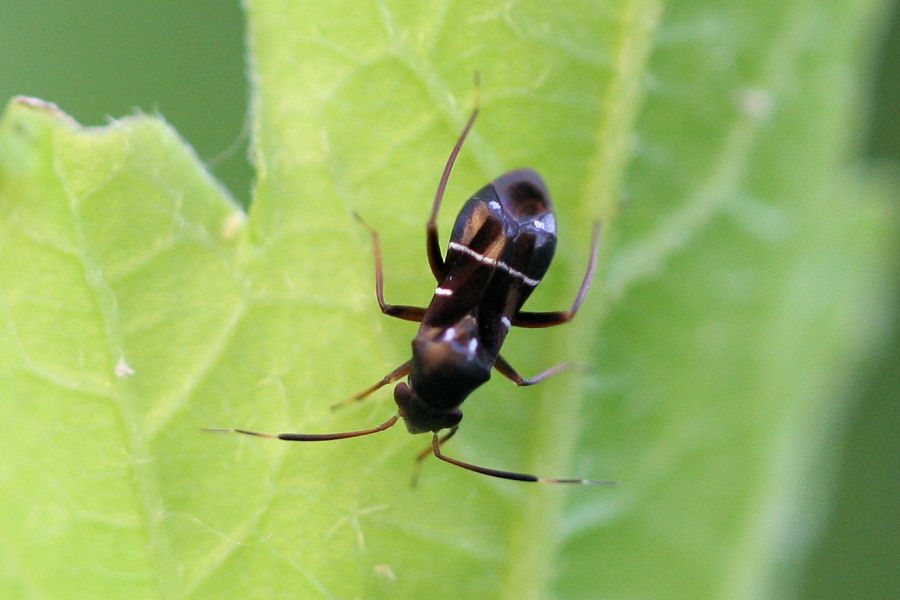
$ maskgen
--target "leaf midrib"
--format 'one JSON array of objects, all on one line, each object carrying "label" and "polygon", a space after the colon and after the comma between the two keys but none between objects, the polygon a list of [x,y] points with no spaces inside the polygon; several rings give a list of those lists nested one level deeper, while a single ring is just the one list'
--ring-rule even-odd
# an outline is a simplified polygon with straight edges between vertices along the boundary
[{"label": "leaf midrib", "polygon": [[[588,177],[579,206],[582,218],[593,220],[600,218],[596,211],[617,205],[616,196],[627,161],[627,147],[642,92],[640,82],[652,42],[652,36],[661,12],[661,3],[633,0],[624,9],[625,18],[620,20],[621,43],[612,47],[614,54],[610,63],[622,66],[610,82],[599,105],[624,109],[606,114],[596,133],[593,156],[587,157]],[[556,558],[567,534],[560,524],[567,497],[553,492],[559,490],[539,490],[522,509],[520,518],[516,518],[509,539],[509,554],[518,554],[504,581],[504,598],[546,598]],[[532,426],[534,439],[540,440],[534,450],[546,463],[561,469],[572,468],[576,445],[583,428],[578,416],[586,398],[586,378],[570,373],[562,393],[552,395],[546,387],[540,393],[540,413]],[[577,325],[570,324],[564,333],[554,337],[555,356],[589,356],[592,339],[590,332],[597,332],[601,310],[596,304],[579,311]],[[602,488],[593,488],[587,493],[602,493]],[[552,431],[551,435],[537,433],[538,429]]]}]

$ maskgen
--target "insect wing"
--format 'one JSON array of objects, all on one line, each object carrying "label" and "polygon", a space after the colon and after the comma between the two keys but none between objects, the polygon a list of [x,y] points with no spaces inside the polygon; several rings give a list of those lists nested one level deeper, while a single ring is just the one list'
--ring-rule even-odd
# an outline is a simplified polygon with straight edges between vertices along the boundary
[{"label": "insect wing", "polygon": [[465,315],[473,312],[482,302],[496,273],[496,265],[500,262],[507,243],[506,230],[502,212],[493,211],[480,196],[491,187],[487,186],[465,204],[456,221],[448,247],[443,276],[423,321],[435,326],[445,326],[455,323]]},{"label": "insect wing", "polygon": [[491,282],[486,296],[489,304],[495,306],[498,316],[509,317],[520,308],[541,280],[548,269],[554,255],[557,241],[555,216],[546,186],[538,174],[530,170],[519,170],[504,175],[490,184],[496,198],[488,202],[488,206],[495,207],[499,219],[504,222],[507,241],[497,266],[497,272]]},{"label": "insect wing", "polygon": [[549,193],[541,177],[534,170],[517,170],[500,177],[492,183],[504,213],[507,226],[507,235],[510,241],[504,253],[504,261],[510,268],[510,273],[515,277],[521,272],[524,276],[521,280],[532,289],[539,283],[549,267],[555,252],[557,240],[555,215]]},{"label": "insect wing", "polygon": [[518,170],[500,177],[477,195],[503,224],[506,243],[478,309],[479,338],[484,351],[494,355],[498,354],[510,327],[513,314],[519,310],[547,271],[556,248],[556,225],[549,194],[539,175],[532,170]]}]

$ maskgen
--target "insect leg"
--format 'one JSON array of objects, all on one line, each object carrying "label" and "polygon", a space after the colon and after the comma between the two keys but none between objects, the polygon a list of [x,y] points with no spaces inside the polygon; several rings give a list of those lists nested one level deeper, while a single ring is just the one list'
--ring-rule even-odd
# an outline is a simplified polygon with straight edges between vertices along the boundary
[{"label": "insect leg", "polygon": [[548,327],[568,322],[575,316],[583,301],[590,286],[595,271],[597,259],[597,251],[600,237],[601,225],[598,221],[594,226],[592,239],[590,260],[584,278],[572,307],[568,311],[548,312],[517,312],[511,319],[512,325],[521,327],[532,328]]},{"label": "insect leg", "polygon": [[528,386],[533,385],[547,378],[571,367],[570,363],[562,363],[548,369],[528,379],[523,378],[502,356],[498,355],[494,367],[499,372],[519,386]]},{"label": "insect leg", "polygon": [[376,288],[376,297],[380,308],[383,314],[410,321],[421,322],[425,312],[425,308],[402,305],[392,305],[385,302],[383,294],[383,281],[382,262],[379,238],[377,231],[356,213],[353,214],[370,233],[373,241],[375,258]]},{"label": "insect leg", "polygon": [[338,409],[359,401],[363,399],[376,390],[405,376],[410,372],[413,360],[409,360],[398,367],[386,375],[379,381],[361,392],[343,401],[336,403],[331,406],[332,410]]},{"label": "insect leg", "polygon": [[383,423],[375,427],[363,430],[347,432],[319,434],[281,433],[277,434],[265,433],[241,429],[201,429],[204,431],[210,432],[233,433],[291,441],[323,441],[343,439],[368,435],[383,431],[391,427],[396,423],[400,416],[396,414]]},{"label": "insect leg", "polygon": [[[427,457],[433,453],[433,446],[431,444],[416,456],[416,461],[414,464],[414,470],[411,482],[411,487],[416,487],[419,477],[422,461]],[[459,427],[452,427],[449,432],[440,437],[439,443],[442,444],[451,438],[455,434]]]},{"label": "insect leg", "polygon": [[426,227],[427,235],[427,251],[429,263],[433,274],[438,282],[442,281],[444,273],[444,261],[439,244],[436,220],[439,208],[445,191],[449,176],[458,154],[475,120],[480,108],[480,86],[477,72],[475,78],[475,105],[472,113],[456,143],[447,161],[438,186],[430,217]]}]

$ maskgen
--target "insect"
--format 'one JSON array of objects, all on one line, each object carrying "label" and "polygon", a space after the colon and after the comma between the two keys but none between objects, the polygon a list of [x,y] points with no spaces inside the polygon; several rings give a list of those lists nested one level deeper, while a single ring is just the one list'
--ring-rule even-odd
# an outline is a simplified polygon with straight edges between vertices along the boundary
[{"label": "insect", "polygon": [[430,454],[455,466],[489,476],[511,480],[556,483],[603,484],[612,482],[574,478],[547,478],[479,466],[446,456],[440,447],[457,432],[463,414],[459,406],[478,387],[488,380],[493,368],[519,386],[531,386],[568,367],[560,364],[526,380],[499,353],[511,326],[538,328],[564,324],[574,317],[585,298],[595,270],[600,227],[594,226],[589,264],[572,307],[562,312],[523,312],[521,308],[550,266],[557,242],[555,218],[548,191],[540,176],[530,169],[511,171],[485,186],[466,202],[456,220],[445,257],[441,253],[436,220],[452,167],[480,109],[477,102],[445,165],[426,227],[427,258],[438,284],[428,308],[389,304],[384,301],[381,250],[377,231],[355,214],[370,234],[374,245],[376,297],[383,315],[422,323],[412,343],[412,358],[384,376],[381,380],[336,407],[364,399],[377,389],[408,376],[407,382],[399,382],[393,390],[398,413],[376,427],[355,431],[319,434],[290,433],[270,434],[241,429],[216,430],[291,441],[318,441],[343,439],[374,434],[390,428],[401,418],[411,434],[432,432],[432,444],[417,456],[416,468]]}]

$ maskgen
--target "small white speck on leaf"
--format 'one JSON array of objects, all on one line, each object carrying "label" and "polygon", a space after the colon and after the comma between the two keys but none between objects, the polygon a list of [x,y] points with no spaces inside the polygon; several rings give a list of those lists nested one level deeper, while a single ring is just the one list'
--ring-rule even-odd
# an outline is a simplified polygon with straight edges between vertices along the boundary
[{"label": "small white speck on leaf", "polygon": [[229,241],[234,239],[246,221],[246,218],[243,213],[237,211],[230,214],[223,222],[221,229],[221,234],[223,238]]},{"label": "small white speck on leaf", "polygon": [[769,117],[774,112],[775,104],[775,100],[772,94],[768,90],[755,88],[747,88],[739,92],[737,99],[737,104],[744,113],[752,117],[759,119],[764,119]]},{"label": "small white speck on leaf", "polygon": [[392,581],[396,580],[396,577],[389,565],[383,564],[379,564],[374,566],[374,572],[388,580]]},{"label": "small white speck on leaf", "polygon": [[135,374],[135,370],[129,366],[125,360],[124,356],[121,356],[115,366],[114,371],[115,375],[120,378],[129,377]]}]

